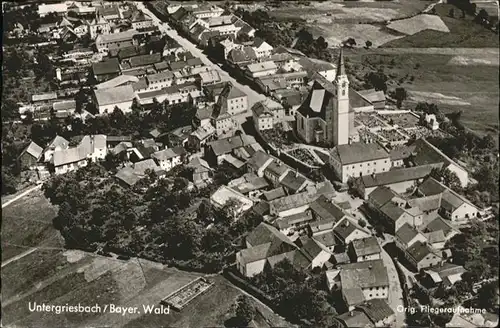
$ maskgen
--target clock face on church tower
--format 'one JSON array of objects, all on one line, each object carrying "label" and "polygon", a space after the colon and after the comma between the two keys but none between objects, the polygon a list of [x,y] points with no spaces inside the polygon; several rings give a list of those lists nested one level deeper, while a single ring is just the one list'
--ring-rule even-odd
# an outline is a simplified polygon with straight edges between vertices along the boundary
[{"label": "clock face on church tower", "polygon": [[342,84],[342,88],[346,88],[347,84],[348,83],[344,82]]}]

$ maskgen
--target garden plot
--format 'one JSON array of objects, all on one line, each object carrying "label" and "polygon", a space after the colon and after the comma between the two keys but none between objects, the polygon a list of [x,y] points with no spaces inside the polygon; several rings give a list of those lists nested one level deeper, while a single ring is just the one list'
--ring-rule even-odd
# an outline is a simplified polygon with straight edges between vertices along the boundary
[{"label": "garden plot", "polygon": [[458,106],[467,106],[471,104],[458,97],[452,96],[447,96],[440,93],[435,92],[413,91],[409,91],[410,100],[417,102],[432,102],[432,103],[449,105]]},{"label": "garden plot", "polygon": [[408,112],[405,113],[380,115],[380,117],[391,124],[396,125],[403,129],[409,129],[417,127],[419,124],[419,118],[412,114]]},{"label": "garden plot", "polygon": [[433,30],[443,32],[451,32],[447,26],[439,16],[426,14],[422,14],[411,18],[395,21],[391,22],[387,27],[400,33],[408,35],[413,35],[424,30]]},{"label": "garden plot", "polygon": [[311,24],[310,31],[315,37],[323,36],[331,47],[337,46],[347,39],[351,37],[355,39],[358,45],[364,45],[366,41],[372,42],[372,47],[377,47],[383,44],[403,37],[405,35],[398,35],[387,29],[379,26],[368,24],[354,24],[326,23],[320,20],[316,24]]}]

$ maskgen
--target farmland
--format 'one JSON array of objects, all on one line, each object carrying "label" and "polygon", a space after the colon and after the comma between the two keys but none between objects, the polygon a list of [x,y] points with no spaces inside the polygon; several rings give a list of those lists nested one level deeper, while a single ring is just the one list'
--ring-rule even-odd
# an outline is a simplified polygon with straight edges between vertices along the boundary
[{"label": "farmland", "polygon": [[[29,312],[28,303],[33,302],[60,305],[102,305],[111,304],[138,307],[142,312],[142,305],[158,305],[163,298],[194,279],[201,274],[182,271],[156,263],[140,259],[122,260],[80,251],[63,249],[63,240],[52,226],[52,221],[56,211],[43,196],[39,190],[3,209],[2,214],[3,227],[2,232],[2,278],[3,282],[2,301],[2,321],[6,326],[29,327],[39,326],[50,327],[78,327],[101,326],[105,323],[111,327],[158,327],[162,326],[181,327],[222,326],[229,317],[227,312],[241,292],[220,276],[212,276],[207,279],[215,282],[215,286],[205,294],[196,298],[180,312],[171,311],[168,315],[162,315],[138,313],[125,315],[106,313],[63,313],[59,314],[34,312]],[[255,303],[266,319],[261,318],[262,322],[270,321],[275,326],[291,326],[264,306]]]},{"label": "farmland", "polygon": [[418,48],[433,47],[476,48],[489,47],[493,48],[499,46],[498,34],[495,33],[473,22],[473,17],[467,15],[462,19],[458,9],[454,10],[457,12],[454,18],[448,16],[450,9],[455,8],[447,4],[440,4],[435,6],[437,15],[440,17],[449,30],[449,32],[427,29],[406,37],[391,41],[385,44],[384,47],[404,48],[411,47]]}]

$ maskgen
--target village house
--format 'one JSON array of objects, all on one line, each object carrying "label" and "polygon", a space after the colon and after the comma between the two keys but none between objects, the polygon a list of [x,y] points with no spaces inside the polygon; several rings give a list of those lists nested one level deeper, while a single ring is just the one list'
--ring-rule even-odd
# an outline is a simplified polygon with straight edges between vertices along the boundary
[{"label": "village house", "polygon": [[18,158],[18,162],[19,162],[21,168],[33,169],[37,167],[38,162],[42,156],[43,152],[43,148],[36,144],[35,142],[31,141],[27,147],[22,151]]},{"label": "village house", "polygon": [[445,240],[449,240],[454,236],[460,233],[458,229],[454,228],[449,222],[438,215],[437,216],[423,227],[422,230],[423,233],[430,233],[435,232],[442,231],[443,234],[445,238]]},{"label": "village house", "polygon": [[239,214],[241,214],[249,209],[254,205],[254,201],[237,191],[230,187],[222,186],[210,196],[210,200],[213,205],[220,208],[224,207],[230,201],[234,201],[233,214],[236,220]]},{"label": "village house", "polygon": [[58,135],[56,135],[56,136],[49,144],[45,149],[43,152],[43,161],[47,163],[51,161],[54,153],[55,151],[67,149],[69,148],[69,141],[68,141],[64,138]]},{"label": "village house", "polygon": [[119,76],[121,72],[121,68],[118,59],[114,58],[95,63],[92,64],[92,71],[95,78],[97,82],[103,82],[114,78]]},{"label": "village house", "polygon": [[136,95],[131,85],[123,85],[118,87],[113,88],[103,89],[94,90],[94,95],[93,99],[100,115],[112,113],[117,106],[120,109],[125,113],[127,112],[131,112],[131,108],[133,103],[133,99],[137,96]]},{"label": "village house", "polygon": [[355,306],[372,299],[387,299],[389,291],[389,282],[387,270],[382,260],[373,260],[371,261],[366,261],[341,265],[339,266],[340,272],[340,285],[342,297],[349,310],[353,310]]},{"label": "village house", "polygon": [[443,263],[443,259],[439,252],[426,243],[417,241],[405,251],[404,254],[406,258],[410,263],[413,269],[416,269],[416,271],[440,265]]},{"label": "village house", "polygon": [[110,34],[100,34],[96,37],[95,42],[96,47],[98,52],[103,53],[107,53],[110,47],[115,46],[125,47],[126,46],[137,46],[137,42],[134,36],[138,34],[136,30],[127,30],[127,31]]},{"label": "village house", "polygon": [[367,199],[369,194],[379,186],[386,186],[397,193],[401,194],[405,193],[410,189],[414,188],[428,176],[429,176],[432,170],[436,166],[432,165],[422,165],[413,167],[397,169],[377,173],[373,173],[369,175],[364,175],[354,180],[355,189],[362,198]]},{"label": "village house", "polygon": [[65,3],[57,3],[53,4],[39,4],[37,10],[39,17],[44,17],[48,15],[50,13],[54,13],[58,15],[62,15],[67,13],[68,9],[67,4]]},{"label": "village house", "polygon": [[312,269],[317,268],[323,268],[329,260],[332,254],[322,247],[315,239],[305,236],[298,239],[297,243],[299,247],[302,252],[311,263],[308,268]]},{"label": "village house", "polygon": [[283,163],[278,159],[276,159],[270,163],[266,168],[264,171],[264,177],[270,181],[273,185],[277,187],[281,181],[285,176],[291,169],[289,166]]},{"label": "village house", "polygon": [[344,217],[344,218],[337,222],[333,230],[334,234],[343,245],[347,245],[356,240],[370,237],[370,233],[367,229],[363,228],[358,224],[348,217]]},{"label": "village house", "polygon": [[387,172],[391,167],[391,162],[388,153],[376,143],[367,144],[361,143],[356,143],[352,144],[340,145],[334,148],[330,155],[330,160],[335,172],[344,184],[352,177],[353,178],[369,175],[380,172]]},{"label": "village house", "polygon": [[283,217],[280,217],[273,222],[273,225],[277,227],[279,231],[286,235],[292,240],[297,239],[302,231],[307,231],[308,225],[315,220],[314,219],[309,211],[298,213]]},{"label": "village house", "polygon": [[256,151],[252,156],[247,162],[246,165],[247,172],[256,174],[260,177],[264,177],[264,171],[267,167],[274,159],[273,157],[267,154],[262,151]]},{"label": "village house", "polygon": [[424,234],[419,231],[414,227],[407,223],[406,223],[396,231],[395,238],[395,244],[400,250],[404,252],[416,242],[426,243],[427,239]]},{"label": "village house", "polygon": [[99,15],[96,15],[93,19],[88,21],[87,25],[87,29],[91,39],[94,40],[100,35],[104,35],[111,34],[111,24],[103,17]]},{"label": "village house", "polygon": [[258,59],[270,56],[272,52],[273,48],[272,46],[262,39],[260,38],[255,38],[253,43],[252,46],[255,52]]},{"label": "village house", "polygon": [[161,168],[167,172],[178,165],[182,164],[183,158],[186,154],[185,148],[179,147],[175,147],[173,148],[168,148],[151,154],[151,158],[153,158]]},{"label": "village house", "polygon": [[318,74],[322,76],[327,80],[331,82],[335,81],[336,73],[336,66],[333,64],[322,60],[306,57],[305,56],[298,59],[298,63],[307,74],[310,79],[312,78],[314,74]]},{"label": "village house", "polygon": [[129,75],[119,75],[119,76],[98,84],[94,87],[97,89],[106,89],[113,88],[125,85],[130,85],[134,86],[135,84],[139,82],[139,80],[137,77]]},{"label": "village house", "polygon": [[373,323],[370,319],[365,312],[356,309],[352,306],[352,310],[349,311],[337,316],[336,318],[340,323],[341,327],[350,328],[361,328],[359,327],[368,328],[373,328],[375,327]]},{"label": "village house", "polygon": [[250,64],[246,67],[245,72],[244,71],[245,76],[252,80],[265,76],[269,76],[273,75],[277,73],[277,67],[275,63],[271,61],[267,61],[265,62],[261,62]]},{"label": "village house", "polygon": [[125,187],[132,187],[138,183],[142,179],[146,177],[146,171],[149,170],[156,173],[156,175],[160,177],[164,176],[164,171],[157,165],[153,159],[145,159],[128,166],[121,169],[115,174],[115,178]]},{"label": "village house", "polygon": [[229,51],[227,58],[227,62],[230,67],[235,68],[242,68],[256,61],[257,61],[257,57],[253,48],[249,46],[245,46],[242,48],[236,48]]},{"label": "village house", "polygon": [[[386,300],[382,299],[371,299],[357,306],[356,305],[356,310],[363,311],[374,325],[376,327],[389,327],[394,325],[396,319],[395,316],[395,311],[389,305]],[[355,326],[358,327],[365,327],[363,326]]]},{"label": "village house", "polygon": [[439,266],[435,266],[424,270],[425,274],[424,278],[422,280],[424,285],[431,288],[437,287],[441,285],[446,289],[450,288],[457,282],[462,281],[462,274],[466,271],[463,266],[457,265],[450,263],[444,263]]},{"label": "village house", "polygon": [[308,186],[312,185],[313,183],[312,181],[306,178],[297,172],[289,171],[280,182],[280,185],[283,187],[287,194],[294,194],[303,191]]},{"label": "village house", "polygon": [[187,167],[192,169],[192,181],[196,186],[201,187],[209,183],[212,174],[212,170],[207,162],[199,157],[194,157],[188,162]]},{"label": "village house", "polygon": [[257,131],[263,131],[275,128],[274,127],[274,115],[270,109],[266,106],[259,102],[252,106],[252,116],[255,127]]},{"label": "village house", "polygon": [[378,242],[376,237],[372,236],[369,237],[352,241],[350,250],[352,255],[353,262],[358,262],[374,260],[380,259],[381,248]]},{"label": "village house", "polygon": [[417,194],[420,196],[426,196],[441,195],[440,199],[439,214],[445,218],[455,222],[465,221],[479,216],[479,209],[474,205],[465,197],[460,195],[443,184],[431,177],[428,177],[417,189]]},{"label": "village house", "polygon": [[265,223],[262,223],[246,236],[245,240],[246,248],[236,253],[236,262],[238,271],[245,277],[252,277],[262,272],[269,259],[273,262],[273,258],[277,257],[281,260],[285,258],[281,255],[291,252],[297,251],[297,246],[290,241],[287,237],[272,226]]}]

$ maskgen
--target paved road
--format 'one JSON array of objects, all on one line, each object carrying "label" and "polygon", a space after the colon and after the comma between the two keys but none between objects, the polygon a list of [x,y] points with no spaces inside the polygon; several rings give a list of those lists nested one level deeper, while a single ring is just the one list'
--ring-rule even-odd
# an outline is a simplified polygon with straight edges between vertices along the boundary
[{"label": "paved road", "polygon": [[396,316],[396,320],[395,327],[405,327],[405,323],[406,315],[404,311],[397,311],[398,305],[400,308],[405,306],[402,299],[402,290],[398,274],[397,273],[395,265],[388,253],[382,248],[381,256],[388,273],[389,281],[389,292],[388,303],[391,308],[395,311]]},{"label": "paved road", "polygon": [[219,66],[209,60],[207,56],[196,45],[179,35],[176,30],[170,28],[168,24],[163,22],[140,2],[136,2],[137,8],[151,17],[156,25],[158,25],[161,32],[167,35],[178,42],[183,47],[190,52],[196,57],[200,58],[205,65],[209,66],[218,71],[223,81],[229,81],[246,93],[248,95],[249,109],[255,103],[266,99],[265,95],[259,93],[249,87],[238,82]]}]

